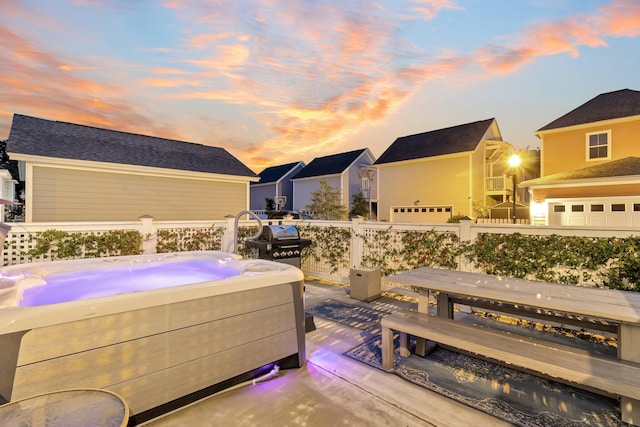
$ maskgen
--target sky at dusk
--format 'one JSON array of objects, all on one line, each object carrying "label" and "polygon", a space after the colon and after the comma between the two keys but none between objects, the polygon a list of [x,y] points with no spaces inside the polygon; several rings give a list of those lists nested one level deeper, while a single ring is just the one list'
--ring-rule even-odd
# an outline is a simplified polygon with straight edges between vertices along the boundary
[{"label": "sky at dusk", "polygon": [[503,139],[520,148],[540,146],[533,132],[599,94],[627,88],[640,91],[640,0],[391,0],[387,1],[237,0],[0,0],[0,141],[8,137],[13,113],[223,147],[257,173],[266,167],[368,147],[377,158],[398,137],[496,117]]}]

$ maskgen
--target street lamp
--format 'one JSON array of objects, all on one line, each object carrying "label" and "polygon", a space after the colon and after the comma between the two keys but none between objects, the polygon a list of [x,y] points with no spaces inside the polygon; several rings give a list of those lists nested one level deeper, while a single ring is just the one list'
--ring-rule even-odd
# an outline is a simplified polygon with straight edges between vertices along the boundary
[{"label": "street lamp", "polygon": [[512,223],[515,224],[516,222],[516,177],[517,169],[521,162],[521,157],[517,154],[512,154],[508,161],[509,165],[512,169],[512,192],[513,202]]}]

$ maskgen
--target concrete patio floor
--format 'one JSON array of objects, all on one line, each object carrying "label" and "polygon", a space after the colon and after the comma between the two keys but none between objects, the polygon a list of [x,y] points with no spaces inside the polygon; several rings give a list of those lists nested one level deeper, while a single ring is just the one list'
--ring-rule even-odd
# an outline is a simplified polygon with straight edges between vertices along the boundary
[{"label": "concrete patio floor", "polygon": [[[142,424],[154,427],[187,426],[296,426],[314,427],[337,426],[510,426],[506,422],[419,387],[392,374],[373,368],[344,356],[344,352],[364,341],[366,336],[361,330],[315,317],[316,330],[306,334],[307,364],[299,369],[282,370],[275,379],[226,390]],[[305,303],[310,306],[330,298],[349,300],[347,286],[306,279]]]}]

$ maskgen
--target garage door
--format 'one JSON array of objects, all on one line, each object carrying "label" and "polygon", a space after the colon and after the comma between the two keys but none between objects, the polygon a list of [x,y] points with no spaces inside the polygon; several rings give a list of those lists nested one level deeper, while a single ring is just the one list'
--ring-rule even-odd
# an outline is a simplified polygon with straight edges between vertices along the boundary
[{"label": "garage door", "polygon": [[390,217],[392,222],[426,223],[446,223],[448,219],[452,217],[452,206],[395,206],[391,208],[391,213]]},{"label": "garage door", "polygon": [[549,202],[549,225],[583,226],[604,227],[640,227],[640,197],[631,199],[627,198],[622,199],[618,198],[591,200],[577,200]]}]

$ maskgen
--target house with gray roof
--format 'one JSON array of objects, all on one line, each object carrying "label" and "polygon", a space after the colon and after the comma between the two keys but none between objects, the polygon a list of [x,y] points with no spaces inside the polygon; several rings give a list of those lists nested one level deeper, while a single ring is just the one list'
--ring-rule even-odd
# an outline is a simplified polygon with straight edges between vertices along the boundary
[{"label": "house with gray roof", "polygon": [[10,160],[6,150],[6,141],[0,141],[0,222],[13,222],[17,219],[22,219],[22,207],[20,203],[20,197],[19,176],[18,165],[16,161]]},{"label": "house with gray roof", "polygon": [[135,220],[143,215],[149,215],[158,220],[185,220],[220,219],[248,208],[250,183],[258,180],[257,175],[235,157],[222,148],[32,117],[15,114],[7,143],[7,151],[11,159],[18,161],[21,178],[24,183],[25,222],[83,221],[120,221]]},{"label": "house with gray roof", "polygon": [[293,210],[293,184],[290,178],[305,168],[305,162],[299,161],[266,168],[258,174],[260,180],[250,184],[251,198],[250,205],[252,211],[263,211],[267,209],[266,200],[270,199],[274,200],[274,208],[277,210]]},{"label": "house with gray roof", "polygon": [[456,215],[476,216],[476,211],[505,201],[514,195],[511,176],[515,172],[508,169],[507,157],[514,152],[512,145],[503,140],[496,120],[492,118],[397,138],[377,160],[374,164],[377,170],[378,202],[378,217],[382,220],[397,222],[426,222],[441,223]]},{"label": "house with gray roof", "polygon": [[538,224],[588,226],[640,227],[640,104],[640,91],[623,89],[598,95],[539,129],[534,133],[541,140],[541,174],[539,178],[522,182],[522,186],[527,188],[532,200],[531,207],[532,220]]},{"label": "house with gray roof", "polygon": [[311,204],[311,197],[313,192],[319,189],[322,181],[326,181],[331,187],[340,189],[342,203],[349,212],[352,206],[353,196],[362,192],[368,201],[375,217],[375,200],[376,194],[374,182],[374,172],[371,166],[376,159],[368,148],[367,148],[315,158],[292,178],[293,186],[293,202],[294,210],[305,211],[307,205]]}]

